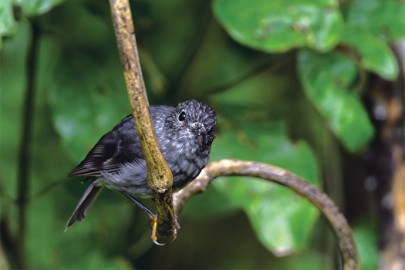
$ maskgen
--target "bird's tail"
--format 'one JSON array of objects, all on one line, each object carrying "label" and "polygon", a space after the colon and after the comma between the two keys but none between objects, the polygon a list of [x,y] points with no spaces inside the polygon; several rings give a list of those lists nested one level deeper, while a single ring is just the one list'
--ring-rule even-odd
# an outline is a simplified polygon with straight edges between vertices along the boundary
[{"label": "bird's tail", "polygon": [[77,220],[80,221],[84,219],[88,211],[102,190],[102,187],[96,185],[96,181],[93,181],[86,190],[82,196],[74,211],[67,222],[66,227],[67,228],[74,224]]}]

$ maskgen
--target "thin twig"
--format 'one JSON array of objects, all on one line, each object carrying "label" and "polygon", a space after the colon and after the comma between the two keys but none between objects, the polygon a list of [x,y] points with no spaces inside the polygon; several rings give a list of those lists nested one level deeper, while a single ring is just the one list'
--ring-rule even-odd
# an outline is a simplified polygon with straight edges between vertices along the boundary
[{"label": "thin twig", "polygon": [[343,259],[344,269],[359,269],[356,247],[351,230],[345,218],[340,212],[338,208],[332,200],[324,193],[312,185],[293,174],[283,169],[262,163],[246,161],[226,159],[210,163],[207,166],[196,179],[183,189],[175,193],[173,198],[176,214],[179,215],[184,205],[189,198],[198,193],[205,191],[211,181],[221,176],[247,176],[259,178],[280,184],[291,189],[308,200],[321,211],[328,221],[334,232],[337,238]]},{"label": "thin twig", "polygon": [[173,209],[172,196],[172,192],[173,176],[164,158],[159,149],[150,116],[147,96],[140,66],[132,17],[128,0],[110,0],[110,4],[112,16],[121,62],[123,67],[125,80],[134,118],[136,128],[141,144],[147,167],[147,180],[148,184],[154,192],[157,211],[157,220],[152,220],[153,226],[157,231],[153,230],[152,235],[152,239],[156,242],[165,242],[167,237],[174,238],[176,233],[176,222]]}]

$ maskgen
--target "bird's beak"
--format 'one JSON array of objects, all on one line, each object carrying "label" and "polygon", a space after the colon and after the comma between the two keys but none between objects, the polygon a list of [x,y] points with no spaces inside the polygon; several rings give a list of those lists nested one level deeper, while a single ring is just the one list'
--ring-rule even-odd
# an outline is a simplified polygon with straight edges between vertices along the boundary
[{"label": "bird's beak", "polygon": [[201,123],[195,122],[191,124],[191,126],[192,130],[198,135],[201,135],[205,133],[206,131],[205,126]]}]

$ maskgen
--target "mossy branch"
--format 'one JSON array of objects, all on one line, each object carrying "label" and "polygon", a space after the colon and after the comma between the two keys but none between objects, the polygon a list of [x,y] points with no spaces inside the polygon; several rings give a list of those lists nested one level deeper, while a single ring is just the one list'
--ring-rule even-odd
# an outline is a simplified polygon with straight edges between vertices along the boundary
[{"label": "mossy branch", "polygon": [[116,35],[118,47],[130,102],[132,109],[135,125],[140,141],[147,167],[147,180],[148,184],[154,192],[157,211],[157,219],[152,220],[153,224],[152,239],[157,243],[165,242],[167,237],[175,238],[176,232],[176,222],[173,209],[172,192],[173,176],[159,148],[154,131],[150,116],[147,96],[140,66],[132,16],[128,0],[110,0],[113,23]]},{"label": "mossy branch", "polygon": [[283,169],[273,166],[257,162],[225,159],[218,161],[209,163],[195,180],[181,190],[175,193],[173,198],[175,211],[178,217],[187,200],[195,194],[205,191],[206,189],[213,180],[221,176],[248,176],[262,179],[280,184],[294,191],[305,198],[318,208],[327,219],[335,234],[338,241],[343,260],[344,269],[349,270],[359,269],[356,247],[350,227],[345,218],[340,212],[338,208],[332,200],[324,193],[312,185],[293,174]]}]

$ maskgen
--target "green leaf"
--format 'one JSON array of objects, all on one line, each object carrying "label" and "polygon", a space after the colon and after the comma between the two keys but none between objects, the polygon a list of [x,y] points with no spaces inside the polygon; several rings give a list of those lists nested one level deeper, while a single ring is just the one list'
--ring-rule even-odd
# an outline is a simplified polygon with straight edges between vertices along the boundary
[{"label": "green leaf", "polygon": [[315,1],[301,0],[288,1],[278,0],[273,1],[261,0],[257,0],[253,3],[246,0],[216,0],[214,3],[214,11],[217,18],[221,23],[229,34],[237,41],[247,46],[268,52],[282,52],[297,47],[308,46],[315,49],[323,51],[329,50],[338,42],[342,23],[342,18],[339,9],[338,1],[332,0],[319,0]]},{"label": "green leaf", "polygon": [[336,53],[319,54],[315,52],[307,50],[303,50],[299,52],[298,61],[298,67],[299,73],[305,92],[312,103],[327,120],[332,130],[348,150],[353,151],[359,150],[365,146],[373,136],[374,131],[366,112],[359,98],[355,92],[349,91],[350,87],[357,75],[356,65],[352,60],[342,54]]},{"label": "green leaf", "polygon": [[14,0],[15,4],[21,7],[25,15],[30,16],[41,15],[47,12],[55,6],[58,5],[64,1],[65,0]]},{"label": "green leaf", "polygon": [[358,29],[351,29],[350,27],[346,27],[342,36],[342,43],[346,44],[355,49],[359,56],[359,62],[362,67],[367,70],[374,72],[378,74],[382,77],[386,79],[391,80],[395,79],[398,75],[398,65],[395,57],[388,45],[378,38],[372,35],[371,33],[359,31]]},{"label": "green leaf", "polygon": [[361,267],[363,269],[377,269],[378,263],[378,251],[377,246],[378,246],[376,237],[377,233],[377,230],[374,222],[367,221],[357,225],[353,229],[354,237],[357,245]]},{"label": "green leaf", "polygon": [[[283,187],[262,180],[258,180],[241,177],[234,177],[215,181],[214,187],[223,193],[234,205],[243,209],[247,214],[259,240],[271,251],[276,255],[280,256],[292,253],[305,247],[312,228],[318,214],[317,210],[305,200],[300,198],[291,191]],[[214,141],[212,159],[232,158],[259,161],[282,167],[289,170],[306,179],[313,184],[318,185],[318,168],[314,154],[306,143],[302,142],[293,145],[286,137],[284,127],[280,123],[268,126],[252,125],[242,123],[242,129],[224,132]]]},{"label": "green leaf", "polygon": [[400,39],[405,37],[405,4],[403,1],[393,0],[355,0],[350,2],[346,17],[347,17],[347,23],[350,27],[358,29],[358,33],[365,32],[369,33],[382,39],[385,41],[391,41]]},{"label": "green leaf", "polygon": [[4,0],[0,1],[0,49],[2,46],[2,37],[5,36],[9,35],[16,31],[16,23],[14,19],[12,4],[12,0]]}]

